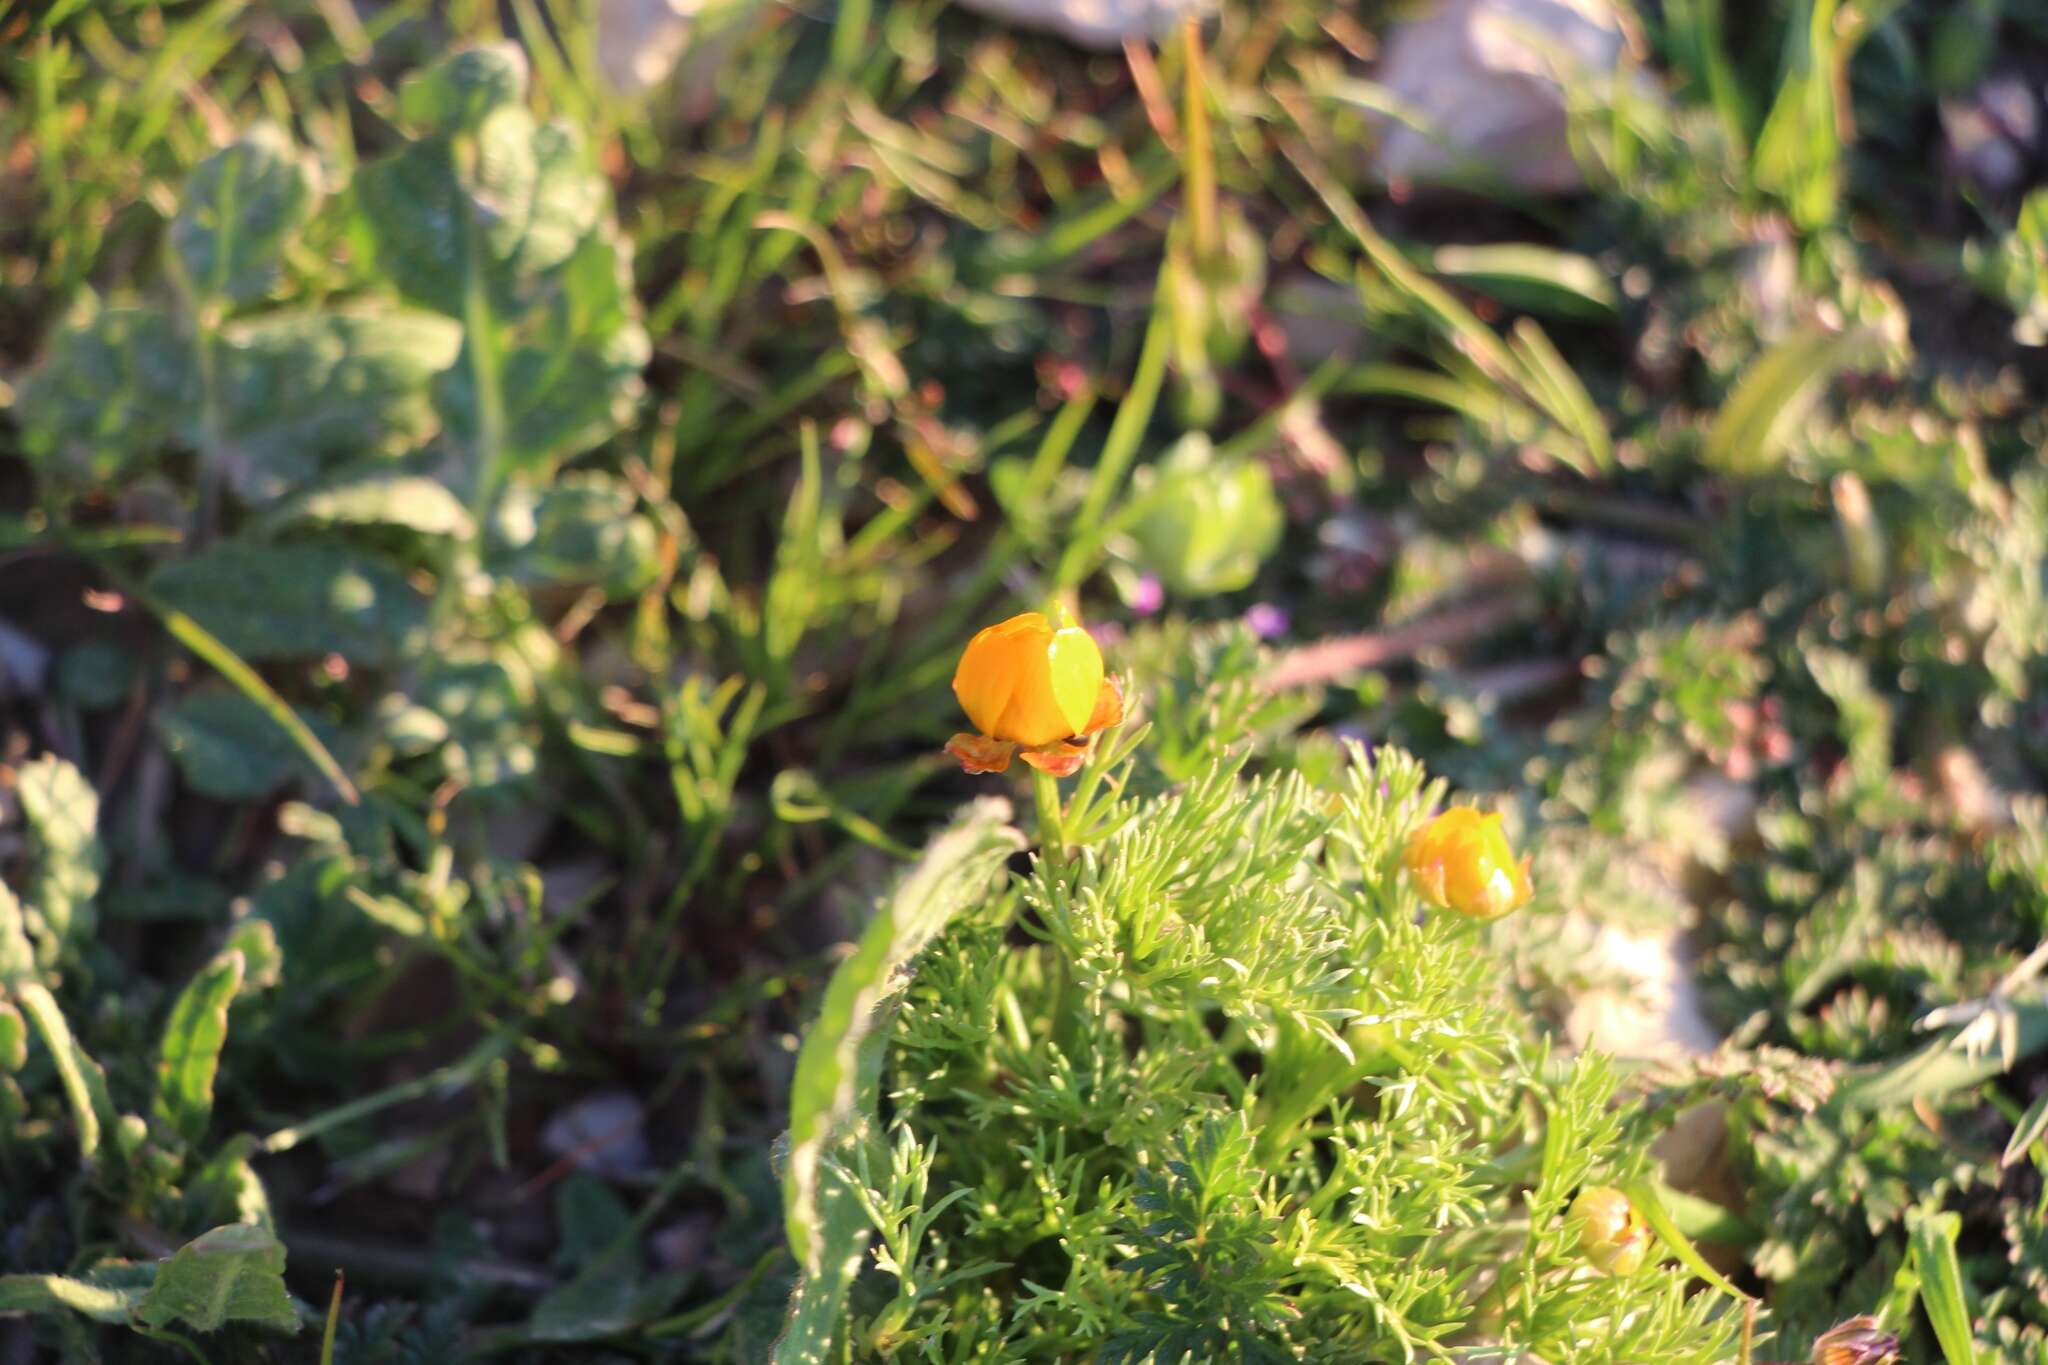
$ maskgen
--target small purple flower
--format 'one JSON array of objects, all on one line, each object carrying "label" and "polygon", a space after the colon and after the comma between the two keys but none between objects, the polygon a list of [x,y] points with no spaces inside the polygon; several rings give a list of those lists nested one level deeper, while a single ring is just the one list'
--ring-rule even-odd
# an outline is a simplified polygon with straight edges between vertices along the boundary
[{"label": "small purple flower", "polygon": [[1287,633],[1290,625],[1290,616],[1285,609],[1273,603],[1262,602],[1252,605],[1246,612],[1244,618],[1246,626],[1260,639],[1272,639]]},{"label": "small purple flower", "polygon": [[1160,610],[1164,603],[1165,594],[1160,580],[1154,575],[1147,574],[1140,578],[1129,594],[1128,605],[1136,615],[1148,616]]}]

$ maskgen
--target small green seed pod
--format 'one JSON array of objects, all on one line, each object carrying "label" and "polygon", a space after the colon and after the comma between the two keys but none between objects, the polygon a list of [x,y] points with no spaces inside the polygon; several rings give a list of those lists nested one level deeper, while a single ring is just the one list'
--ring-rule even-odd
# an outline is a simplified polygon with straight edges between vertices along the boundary
[{"label": "small green seed pod", "polygon": [[1611,1187],[1587,1187],[1573,1200],[1567,1216],[1583,1219],[1580,1237],[1581,1249],[1591,1263],[1606,1273],[1627,1276],[1640,1268],[1647,1255],[1651,1234],[1623,1193]]}]

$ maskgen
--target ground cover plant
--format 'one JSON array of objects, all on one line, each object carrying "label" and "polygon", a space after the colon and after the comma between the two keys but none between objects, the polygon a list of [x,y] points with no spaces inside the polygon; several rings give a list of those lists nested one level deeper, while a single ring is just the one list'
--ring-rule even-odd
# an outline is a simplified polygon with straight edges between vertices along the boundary
[{"label": "ground cover plant", "polygon": [[[2042,106],[2048,14],[2030,0],[1238,5],[1097,49],[932,0],[707,8],[669,70],[633,76],[675,33],[606,0],[15,3],[0,24],[0,1359],[600,1360],[2048,1361],[2048,503]],[[1481,10],[1504,71],[1415,36]],[[1508,152],[1469,132],[1485,96],[1535,92]],[[985,654],[976,632],[1036,612]]]}]

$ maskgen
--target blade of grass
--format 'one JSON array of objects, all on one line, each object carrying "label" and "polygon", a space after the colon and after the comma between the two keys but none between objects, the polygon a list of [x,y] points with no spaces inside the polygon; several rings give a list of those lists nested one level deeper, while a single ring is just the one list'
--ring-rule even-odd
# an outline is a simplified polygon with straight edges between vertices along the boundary
[{"label": "blade of grass", "polygon": [[1077,529],[1059,563],[1054,588],[1061,593],[1072,589],[1086,576],[1107,532],[1103,524],[1110,504],[1134,459],[1153,413],[1163,382],[1171,339],[1171,326],[1166,308],[1156,303],[1149,321],[1132,385],[1119,405],[1074,523]]},{"label": "blade of grass", "polygon": [[1636,1211],[1677,1258],[1698,1277],[1714,1288],[1739,1301],[1747,1301],[1748,1297],[1715,1270],[1696,1249],[1664,1206],[1655,1182],[1646,1178],[1621,1183],[1620,1188]]},{"label": "blade of grass", "polygon": [[1909,1234],[1921,1300],[1948,1365],[1977,1365],[1978,1358],[1970,1325],[1970,1316],[1955,1247],[1961,1224],[1959,1215],[1952,1213],[1925,1214],[1909,1217]]},{"label": "blade of grass", "polygon": [[324,776],[348,805],[360,805],[361,796],[338,762],[291,707],[255,670],[192,618],[142,593],[134,593],[135,598],[155,615],[173,637],[207,663],[264,712]]},{"label": "blade of grass", "polygon": [[275,1155],[291,1150],[310,1139],[403,1102],[438,1092],[449,1095],[470,1085],[488,1068],[507,1056],[524,1031],[522,1025],[502,1024],[463,1057],[423,1075],[328,1110],[301,1123],[276,1130],[260,1141],[263,1153]]},{"label": "blade of grass", "polygon": [[2001,1167],[2009,1167],[2017,1163],[2031,1146],[2048,1135],[2048,1093],[2044,1093],[2036,1099],[2017,1124],[2001,1157]]}]

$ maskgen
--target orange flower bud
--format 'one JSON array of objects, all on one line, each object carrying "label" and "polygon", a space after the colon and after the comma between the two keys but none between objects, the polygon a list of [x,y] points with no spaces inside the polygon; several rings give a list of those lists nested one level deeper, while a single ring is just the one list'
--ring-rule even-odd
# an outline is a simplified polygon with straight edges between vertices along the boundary
[{"label": "orange flower bud", "polygon": [[1415,877],[1425,900],[1438,908],[1481,919],[1496,919],[1525,904],[1532,894],[1527,859],[1517,862],[1502,830],[1500,816],[1457,806],[1439,815],[1409,838],[1403,863]]},{"label": "orange flower bud", "polygon": [[1102,654],[1091,635],[1072,623],[1055,624],[1042,614],[1028,611],[982,630],[971,639],[958,665],[953,682],[955,695],[980,734],[957,734],[947,747],[970,772],[1004,771],[1014,751],[1023,748],[1026,761],[1060,776],[1078,767],[1086,748],[1067,742],[1120,722],[1122,714],[1121,696],[1113,680],[1105,676]]},{"label": "orange flower bud", "polygon": [[1652,1234],[1622,1192],[1611,1187],[1596,1186],[1583,1189],[1569,1207],[1568,1216],[1583,1219],[1580,1240],[1581,1249],[1591,1263],[1606,1273],[1623,1276],[1634,1273],[1645,1262]]}]

